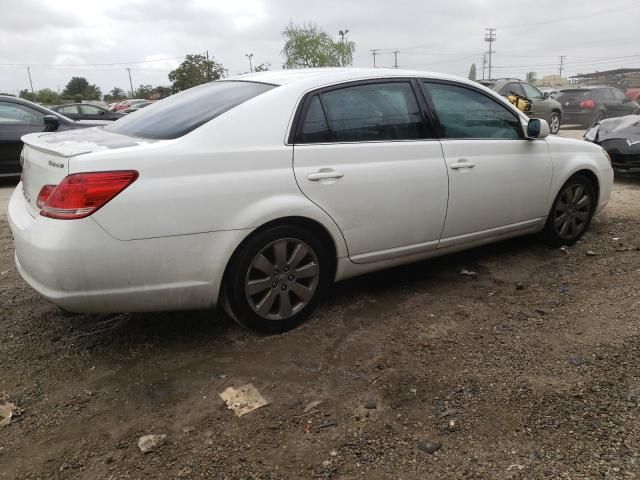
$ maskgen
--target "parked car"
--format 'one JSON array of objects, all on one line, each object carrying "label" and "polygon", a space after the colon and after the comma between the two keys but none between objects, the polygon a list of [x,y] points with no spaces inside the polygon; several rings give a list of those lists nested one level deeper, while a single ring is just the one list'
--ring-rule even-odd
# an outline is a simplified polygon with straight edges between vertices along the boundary
[{"label": "parked car", "polygon": [[640,101],[640,87],[630,87],[632,88],[627,88],[625,92],[625,95],[632,100],[637,102]]},{"label": "parked car", "polygon": [[0,96],[0,177],[17,176],[21,175],[20,153],[23,147],[21,137],[26,134],[37,132],[50,132],[90,127],[107,123],[95,121],[91,122],[77,122],[54,111],[33,102],[11,96]]},{"label": "parked car", "polygon": [[101,107],[84,103],[76,103],[72,104],[60,105],[51,107],[51,109],[68,117],[74,120],[116,120],[124,116],[118,112],[113,112]]},{"label": "parked car", "polygon": [[612,190],[613,172],[605,150],[588,142],[550,136],[546,120],[528,119],[501,96],[475,82],[447,75],[391,69],[308,69],[254,73],[201,85],[160,101],[103,128],[25,136],[23,181],[10,198],[8,219],[15,242],[17,269],[32,287],[61,308],[74,312],[153,311],[221,306],[242,325],[270,334],[293,328],[310,315],[333,281],[538,231],[553,245],[571,245],[585,232],[593,215],[604,207]]},{"label": "parked car", "polygon": [[606,86],[587,87],[564,89],[560,91],[561,95],[556,99],[562,104],[564,115],[564,123],[569,124],[576,124],[588,127],[606,118],[624,116],[640,112],[640,105],[626,96],[620,89]]},{"label": "parked car", "polygon": [[115,111],[123,110],[137,103],[144,102],[148,101],[144,99],[129,99],[118,103],[114,106],[112,107],[112,111],[117,112]]},{"label": "parked car", "polygon": [[127,108],[118,111],[118,113],[127,114],[132,113],[140,109],[148,106],[152,104],[154,102],[149,101],[145,101],[143,102],[138,102],[133,104]]},{"label": "parked car", "polygon": [[630,173],[636,173],[640,172],[640,115],[631,115],[617,118],[605,119],[594,125],[585,133],[584,138],[589,141],[599,145],[606,150],[612,160],[612,164],[615,169],[621,172]]},{"label": "parked car", "polygon": [[517,79],[509,78],[480,82],[504,96],[517,96],[527,98],[531,103],[531,108],[526,114],[531,118],[538,118],[546,120],[548,123],[552,134],[557,134],[561,126],[563,119],[563,108],[560,103],[552,98],[547,94],[543,94],[538,88],[528,83]]}]

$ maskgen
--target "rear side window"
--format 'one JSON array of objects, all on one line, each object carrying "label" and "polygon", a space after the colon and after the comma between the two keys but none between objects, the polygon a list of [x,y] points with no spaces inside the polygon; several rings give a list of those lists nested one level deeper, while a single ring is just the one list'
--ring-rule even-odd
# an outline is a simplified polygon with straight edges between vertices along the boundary
[{"label": "rear side window", "polygon": [[302,125],[300,134],[297,140],[297,143],[317,143],[328,142],[332,140],[332,135],[329,129],[327,121],[321,104],[318,95],[314,96],[310,102]]},{"label": "rear side window", "polygon": [[[326,117],[326,121],[333,141],[342,142],[385,141],[419,139],[425,138],[425,130],[419,106],[410,83],[406,81],[358,85],[333,90],[320,94]],[[320,102],[311,101],[309,109],[314,111],[314,118],[321,116]],[[303,133],[307,128],[311,129],[315,125],[322,126],[321,120],[320,123],[310,123],[309,127],[303,126]]]},{"label": "rear side window", "polygon": [[627,100],[627,96],[620,90],[616,89],[612,89],[612,90],[615,100],[619,101],[623,101]]},{"label": "rear side window", "polygon": [[160,101],[122,118],[105,128],[105,130],[130,136],[154,139],[170,139],[179,138],[225,112],[275,87],[268,84],[240,81],[213,82],[195,87]]},{"label": "rear side window", "polygon": [[454,85],[424,82],[423,87],[426,97],[430,97],[443,130],[443,138],[456,139],[472,138],[477,139],[517,139],[522,138],[522,130],[519,117],[505,106],[479,92],[469,88]]},{"label": "rear side window", "polygon": [[525,96],[525,93],[523,89],[519,83],[518,83],[513,82],[508,84],[501,90],[501,94],[506,96],[513,95]]},{"label": "rear side window", "polygon": [[27,125],[44,125],[43,114],[29,107],[20,104],[16,104],[9,102],[0,102],[0,124]]}]

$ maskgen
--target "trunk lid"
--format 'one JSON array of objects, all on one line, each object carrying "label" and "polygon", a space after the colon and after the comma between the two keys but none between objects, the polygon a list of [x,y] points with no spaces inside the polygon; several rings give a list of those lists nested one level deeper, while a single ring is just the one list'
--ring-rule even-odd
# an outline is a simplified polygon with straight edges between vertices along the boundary
[{"label": "trunk lid", "polygon": [[39,133],[29,134],[22,137],[24,145],[20,159],[22,166],[22,191],[28,205],[28,212],[34,216],[38,215],[40,210],[37,205],[38,195],[44,185],[58,185],[69,172],[69,160],[74,157],[93,152],[136,146],[141,144],[154,142],[150,140],[135,139],[127,136],[109,132],[101,128],[89,128],[50,133]]},{"label": "trunk lid", "polygon": [[560,96],[555,99],[561,104],[564,112],[579,112],[585,109],[579,106],[583,100],[591,100],[593,99],[591,90],[583,89],[572,89],[570,90],[565,90],[560,92]]}]

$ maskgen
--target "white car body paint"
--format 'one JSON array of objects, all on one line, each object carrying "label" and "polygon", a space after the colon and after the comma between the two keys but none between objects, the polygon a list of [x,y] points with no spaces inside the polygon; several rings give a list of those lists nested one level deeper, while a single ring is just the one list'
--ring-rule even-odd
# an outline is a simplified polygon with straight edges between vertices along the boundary
[{"label": "white car body paint", "polygon": [[[225,267],[240,244],[258,228],[271,221],[297,216],[319,223],[333,239],[337,260],[336,280],[540,230],[562,184],[577,171],[587,170],[597,177],[599,185],[598,211],[604,207],[611,191],[614,174],[601,148],[588,142],[550,137],[538,140],[436,140],[290,145],[289,136],[297,109],[305,94],[323,87],[362,79],[407,78],[443,79],[481,89],[518,115],[526,128],[528,119],[496,93],[462,78],[424,72],[376,69],[327,69],[247,74],[235,80],[256,81],[280,85],[235,107],[178,139],[147,141],[93,129],[54,134],[33,134],[25,137],[25,183],[18,186],[9,204],[9,223],[15,239],[17,268],[28,283],[45,297],[69,311],[86,312],[148,311],[212,307],[218,303]],[[40,216],[34,202],[42,185],[59,183],[67,174],[137,169],[139,179],[90,217],[78,220],[56,220]],[[344,176],[311,182],[308,176],[334,171]],[[450,168],[463,160],[475,163],[473,168]],[[63,167],[50,166],[50,160]]]}]

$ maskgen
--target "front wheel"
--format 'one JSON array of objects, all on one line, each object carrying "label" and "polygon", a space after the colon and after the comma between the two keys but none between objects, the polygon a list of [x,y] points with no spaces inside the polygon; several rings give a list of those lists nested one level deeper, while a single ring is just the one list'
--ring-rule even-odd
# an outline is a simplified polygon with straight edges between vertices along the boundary
[{"label": "front wheel", "polygon": [[561,118],[559,113],[558,112],[554,112],[550,115],[549,119],[549,123],[550,133],[555,135],[559,132],[561,125]]},{"label": "front wheel", "polygon": [[247,241],[233,258],[228,271],[225,287],[229,307],[235,320],[242,325],[257,332],[269,334],[282,333],[299,325],[312,313],[329,286],[331,279],[331,260],[327,249],[318,238],[300,227],[284,225],[273,227],[258,233]]},{"label": "front wheel", "polygon": [[548,242],[555,246],[571,245],[578,241],[587,229],[593,215],[597,200],[594,186],[588,177],[577,173],[564,184],[554,202],[548,217],[542,234]]}]

